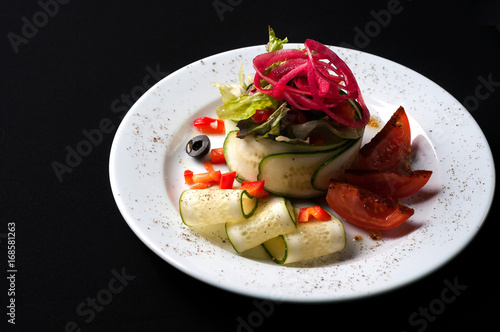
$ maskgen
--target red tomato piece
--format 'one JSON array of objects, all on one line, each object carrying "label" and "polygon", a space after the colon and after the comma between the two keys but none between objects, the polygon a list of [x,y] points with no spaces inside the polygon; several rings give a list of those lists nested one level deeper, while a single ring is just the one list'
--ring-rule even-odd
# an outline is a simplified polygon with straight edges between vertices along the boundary
[{"label": "red tomato piece", "polygon": [[308,138],[310,139],[310,144],[315,145],[321,145],[326,144],[321,136],[322,135],[312,135]]},{"label": "red tomato piece", "polygon": [[399,166],[403,164],[405,159],[410,154],[411,134],[410,127],[408,119],[403,107],[399,107],[382,129],[374,137],[371,141],[363,146],[359,151],[358,164],[358,169],[375,169],[383,171],[390,171],[398,169]]},{"label": "red tomato piece", "polygon": [[364,228],[376,230],[386,230],[394,228],[400,225],[414,214],[414,210],[387,197],[375,194],[366,190],[346,183],[342,183],[331,181],[329,187],[326,198],[328,204],[336,213],[347,221]]},{"label": "red tomato piece", "polygon": [[193,124],[197,128],[203,133],[208,134],[220,134],[224,133],[225,129],[225,125],[223,120],[221,119],[215,119],[208,117],[202,117],[195,119]]},{"label": "red tomato piece", "polygon": [[264,188],[265,183],[264,179],[259,181],[243,181],[240,188],[241,190],[245,190],[247,191],[249,195],[259,198],[263,198],[267,196],[269,194]]},{"label": "red tomato piece", "polygon": [[220,183],[220,189],[231,189],[233,188],[233,184],[236,176],[236,172],[234,171],[232,172],[230,172],[221,174]]},{"label": "red tomato piece", "polygon": [[304,115],[302,111],[296,110],[291,110],[287,112],[287,121],[292,122],[290,123],[302,124],[308,121],[307,117]]},{"label": "red tomato piece", "polygon": [[327,221],[331,220],[331,217],[329,213],[319,206],[311,206],[313,207],[309,207],[301,208],[299,212],[298,219],[299,222],[306,222],[310,221],[311,217],[314,217],[316,220],[321,221]]},{"label": "red tomato piece", "polygon": [[222,164],[226,163],[225,157],[224,155],[223,148],[215,148],[210,151],[210,157],[213,165],[214,164]]},{"label": "red tomato piece", "polygon": [[352,105],[346,100],[345,100],[336,105],[333,109],[332,107],[332,112],[336,114],[349,121],[355,121],[355,111]]},{"label": "red tomato piece", "polygon": [[409,172],[397,171],[361,170],[354,170],[350,169],[345,171],[346,178],[348,183],[362,188],[380,195],[396,198],[401,198],[411,196],[420,190],[428,181],[433,171],[423,170],[418,170]]},{"label": "red tomato piece", "polygon": [[265,122],[274,111],[258,109],[251,118],[258,124]]}]

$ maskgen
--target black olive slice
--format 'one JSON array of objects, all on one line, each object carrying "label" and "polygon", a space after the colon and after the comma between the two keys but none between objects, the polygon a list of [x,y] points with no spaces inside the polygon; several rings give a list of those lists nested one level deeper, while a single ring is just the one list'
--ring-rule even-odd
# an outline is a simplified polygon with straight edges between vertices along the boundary
[{"label": "black olive slice", "polygon": [[210,144],[211,146],[210,139],[205,135],[200,135],[190,139],[186,145],[186,146],[185,150],[188,155],[195,158],[200,158],[206,155],[210,150]]}]

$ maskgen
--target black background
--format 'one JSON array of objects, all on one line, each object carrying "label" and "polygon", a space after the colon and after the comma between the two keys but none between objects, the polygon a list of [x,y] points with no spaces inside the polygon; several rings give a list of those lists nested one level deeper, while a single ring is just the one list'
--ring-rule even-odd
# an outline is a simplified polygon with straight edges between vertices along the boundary
[{"label": "black background", "polygon": [[[117,126],[120,120],[111,110],[111,103],[142,83],[147,67],[159,67],[165,75],[203,57],[236,48],[267,42],[267,26],[271,25],[280,37],[287,36],[291,42],[303,42],[307,37],[332,45],[347,45],[395,61],[420,73],[437,83],[461,102],[475,96],[481,77],[495,81],[488,96],[468,107],[490,143],[494,156],[498,156],[499,129],[493,116],[500,106],[500,14],[498,2],[476,1],[433,2],[401,0],[398,11],[370,40],[356,38],[356,28],[362,30],[392,1],[256,1],[241,0],[199,1],[60,1],[23,1],[3,0],[0,5],[0,66],[0,155],[1,221],[0,228],[1,326],[24,331],[62,331],[73,322],[83,331],[237,331],[239,322],[255,317],[260,301],[214,288],[183,274],[155,255],[134,235],[118,211],[111,193],[108,175],[109,152],[115,131],[104,135],[103,140],[69,173],[64,173],[60,182],[51,165],[54,161],[64,163],[68,146],[74,148],[84,137],[81,131],[98,128],[100,120],[107,117]],[[451,331],[471,322],[480,330],[488,330],[497,320],[497,299],[500,293],[496,270],[499,229],[498,224],[499,211],[495,203],[481,231],[467,247],[446,265],[421,280],[386,294],[356,301],[318,305],[274,304],[273,312],[250,327],[254,331],[292,328],[403,331]],[[77,313],[77,307],[107,287],[115,272],[124,270],[133,280],[92,318]],[[7,324],[7,223],[16,223],[16,325]],[[439,315],[425,319],[426,324],[412,324],[408,317],[439,299],[446,280],[467,286]],[[43,3],[51,3],[52,16],[41,14]],[[40,25],[29,30],[26,21]]]}]

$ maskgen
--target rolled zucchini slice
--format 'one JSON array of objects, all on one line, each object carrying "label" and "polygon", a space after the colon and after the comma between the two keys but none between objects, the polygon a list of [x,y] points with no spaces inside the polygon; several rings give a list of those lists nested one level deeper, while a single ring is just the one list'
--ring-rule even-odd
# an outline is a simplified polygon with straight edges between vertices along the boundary
[{"label": "rolled zucchini slice", "polygon": [[279,195],[298,198],[308,198],[322,195],[325,193],[313,187],[312,182],[313,175],[319,167],[339,153],[339,149],[332,150],[311,152],[283,153],[269,155],[262,160],[259,166],[258,180],[265,180],[265,189],[270,192]]},{"label": "rolled zucchini slice", "polygon": [[331,150],[338,148],[345,144],[346,140],[342,139],[334,143],[324,145],[294,144],[287,142],[277,141],[267,138],[262,138],[257,141],[254,137],[248,136],[242,139],[237,137],[237,130],[228,133],[224,142],[224,153],[229,171],[237,171],[237,180],[242,181],[246,180],[251,181],[256,181],[259,171],[259,165],[263,158],[270,155],[279,153],[308,152]]},{"label": "rolled zucchini slice", "polygon": [[345,179],[344,171],[355,166],[357,160],[362,140],[363,139],[359,138],[358,139],[349,141],[346,145],[316,170],[312,176],[312,185],[314,189],[321,191],[327,191],[331,179],[336,179],[337,181],[341,181]]},{"label": "rolled zucchini slice", "polygon": [[235,223],[226,223],[226,232],[228,239],[237,253],[240,253],[260,245],[266,241],[277,236],[295,231],[296,227],[296,219],[291,202],[283,197],[271,195],[263,199],[260,199],[256,210],[254,214],[246,220]]},{"label": "rolled zucchini slice", "polygon": [[185,191],[180,195],[179,204],[180,214],[184,224],[191,227],[223,223],[232,223],[241,221],[247,219],[255,212],[258,203],[258,199],[248,194],[245,190],[233,189],[210,189],[194,190],[190,189]]},{"label": "rolled zucchini slice", "polygon": [[322,256],[343,250],[346,244],[346,235],[343,225],[339,219],[331,214],[332,218],[330,221],[312,221],[305,223],[298,223],[295,231],[290,233],[281,235],[264,242],[263,246],[266,251],[277,264],[288,264]]}]

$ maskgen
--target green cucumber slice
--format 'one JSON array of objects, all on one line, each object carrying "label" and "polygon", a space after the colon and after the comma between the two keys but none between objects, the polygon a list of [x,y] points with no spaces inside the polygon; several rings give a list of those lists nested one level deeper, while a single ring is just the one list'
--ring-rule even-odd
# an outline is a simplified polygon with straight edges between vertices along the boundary
[{"label": "green cucumber slice", "polygon": [[320,191],[327,191],[331,179],[336,179],[337,181],[341,181],[345,179],[344,171],[355,166],[362,140],[360,138],[351,141],[339,150],[338,152],[317,169],[312,176],[312,187]]},{"label": "green cucumber slice", "polygon": [[187,189],[181,195],[179,201],[179,208],[181,217],[185,225],[192,227],[199,226],[222,223],[236,222],[244,220],[250,217],[256,210],[258,203],[258,199],[249,195],[245,190],[231,189],[209,189],[197,190]]},{"label": "green cucumber slice", "polygon": [[[305,223],[298,223],[295,231],[290,233],[278,236],[261,244],[276,264],[288,264],[302,261],[330,254],[344,249],[346,245],[346,234],[342,222],[337,218],[327,211],[332,216],[332,220],[328,221],[312,221]],[[298,207],[295,212],[298,214]]]},{"label": "green cucumber slice", "polygon": [[[265,189],[270,192],[278,195],[299,198],[310,198],[324,194],[324,192],[313,187],[312,182],[313,175],[320,166],[338,154],[341,148],[331,150],[311,152],[283,153],[270,155],[261,160],[259,167],[259,173],[257,177],[258,180],[265,180]],[[345,144],[350,144],[348,140]]]},{"label": "green cucumber slice", "polygon": [[259,164],[263,158],[269,155],[288,152],[308,152],[330,150],[337,148],[345,144],[345,140],[326,145],[318,145],[296,144],[264,138],[257,140],[250,136],[241,139],[236,136],[237,130],[228,133],[225,139],[223,147],[227,165],[230,171],[237,171],[237,181],[255,181],[259,172]]},{"label": "green cucumber slice", "polygon": [[271,195],[263,199],[260,199],[256,210],[254,214],[246,220],[235,223],[226,223],[226,233],[229,240],[237,254],[260,245],[266,241],[277,236],[291,232],[296,229],[296,219],[291,202],[283,197]]}]

